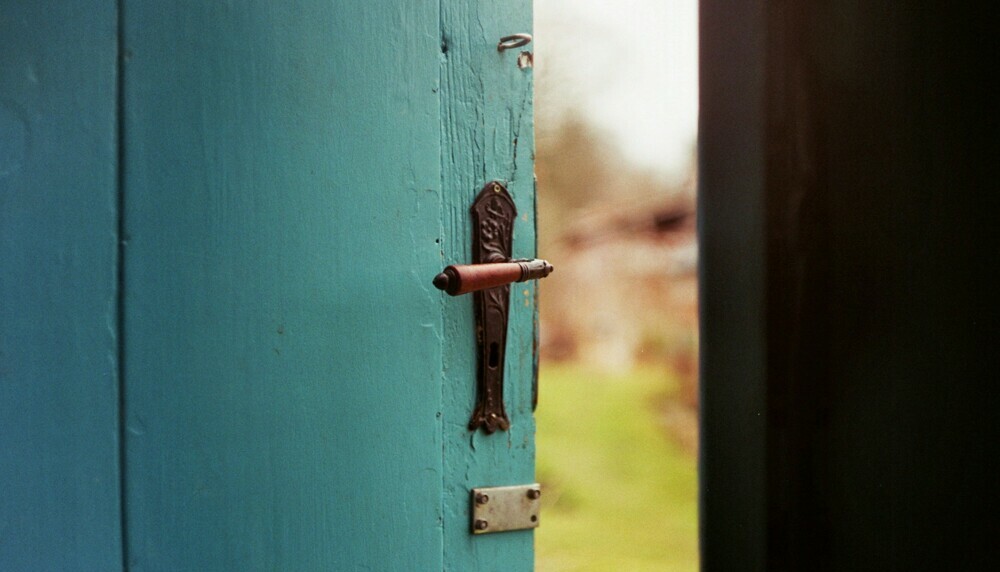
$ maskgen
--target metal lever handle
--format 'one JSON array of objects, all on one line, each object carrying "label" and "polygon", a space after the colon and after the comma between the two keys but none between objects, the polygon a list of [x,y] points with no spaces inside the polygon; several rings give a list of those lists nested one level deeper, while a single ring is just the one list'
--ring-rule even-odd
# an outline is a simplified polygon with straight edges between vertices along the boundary
[{"label": "metal lever handle", "polygon": [[473,292],[476,321],[475,336],[478,353],[477,400],[468,425],[470,431],[481,429],[487,434],[509,429],[511,423],[504,406],[504,365],[510,297],[510,283],[548,276],[553,267],[545,260],[512,260],[513,227],[518,213],[513,199],[501,181],[491,181],[480,190],[471,207],[472,223],[472,264],[448,266],[434,278],[433,285],[453,296]]},{"label": "metal lever handle", "polygon": [[543,259],[527,259],[505,262],[463,265],[450,265],[435,277],[433,281],[434,286],[452,296],[456,296],[468,293],[507,285],[511,283],[543,278],[549,275],[553,270],[553,266]]}]

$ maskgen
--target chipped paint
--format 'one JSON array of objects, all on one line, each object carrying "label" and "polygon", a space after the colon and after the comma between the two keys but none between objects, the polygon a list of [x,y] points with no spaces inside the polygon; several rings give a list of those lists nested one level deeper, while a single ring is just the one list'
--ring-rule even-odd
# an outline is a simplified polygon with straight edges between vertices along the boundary
[{"label": "chipped paint", "polygon": [[522,51],[518,56],[517,61],[517,65],[519,69],[527,69],[533,67],[533,56],[532,52],[528,51]]},{"label": "chipped paint", "polygon": [[[518,176],[519,170],[530,175],[534,150],[532,96],[533,73],[517,68],[518,49],[496,52],[496,39],[515,32],[531,33],[531,1],[444,0],[441,5],[441,36],[448,41],[448,59],[441,64],[441,174],[443,190],[442,245],[447,263],[468,261],[471,251],[468,208],[474,193],[490,180],[504,181],[520,212],[533,212],[534,197],[531,176]],[[474,322],[471,302],[445,305],[444,322],[442,409],[444,488],[442,499],[445,560],[453,570],[476,570],[490,567],[484,563],[503,562],[503,569],[528,570],[532,568],[532,535],[516,532],[469,542],[469,490],[474,487],[534,482],[534,462],[531,372],[532,311],[511,298],[504,396],[511,421],[511,430],[497,434],[469,433],[465,426],[475,398],[469,372],[475,371],[475,342],[469,330]],[[534,225],[518,217],[513,230],[513,256],[520,259],[534,256]]]}]

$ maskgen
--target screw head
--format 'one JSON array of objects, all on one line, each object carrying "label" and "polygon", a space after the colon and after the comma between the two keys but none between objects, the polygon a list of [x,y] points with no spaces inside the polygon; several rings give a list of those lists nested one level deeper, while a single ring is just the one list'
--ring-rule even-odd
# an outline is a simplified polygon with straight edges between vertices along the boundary
[{"label": "screw head", "polygon": [[475,530],[482,531],[487,529],[489,525],[487,521],[485,520],[479,519],[475,521],[474,526]]},{"label": "screw head", "polygon": [[489,497],[487,494],[483,493],[477,493],[475,499],[478,505],[479,504],[485,504],[489,502]]},{"label": "screw head", "polygon": [[541,491],[538,489],[529,489],[527,492],[528,499],[535,500],[541,497]]}]

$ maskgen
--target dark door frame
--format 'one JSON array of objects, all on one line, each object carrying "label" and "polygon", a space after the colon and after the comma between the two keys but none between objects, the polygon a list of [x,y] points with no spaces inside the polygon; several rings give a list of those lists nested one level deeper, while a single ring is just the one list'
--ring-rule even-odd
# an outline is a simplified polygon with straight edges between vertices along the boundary
[{"label": "dark door frame", "polygon": [[992,560],[996,483],[995,471],[997,351],[993,283],[986,278],[1000,252],[993,221],[999,195],[994,169],[998,162],[994,32],[988,12],[977,6],[939,2],[908,6],[892,1],[801,3],[771,0],[740,2],[701,1],[699,210],[702,361],[700,489],[702,561],[705,570],[983,569]]}]

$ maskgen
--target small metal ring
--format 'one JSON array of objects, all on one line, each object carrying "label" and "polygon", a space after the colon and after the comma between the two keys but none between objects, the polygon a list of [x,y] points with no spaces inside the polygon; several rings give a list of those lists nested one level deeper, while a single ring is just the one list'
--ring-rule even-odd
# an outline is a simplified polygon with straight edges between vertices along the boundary
[{"label": "small metal ring", "polygon": [[532,37],[530,34],[522,33],[510,35],[501,38],[497,46],[497,50],[501,52],[526,45],[532,41]]}]

